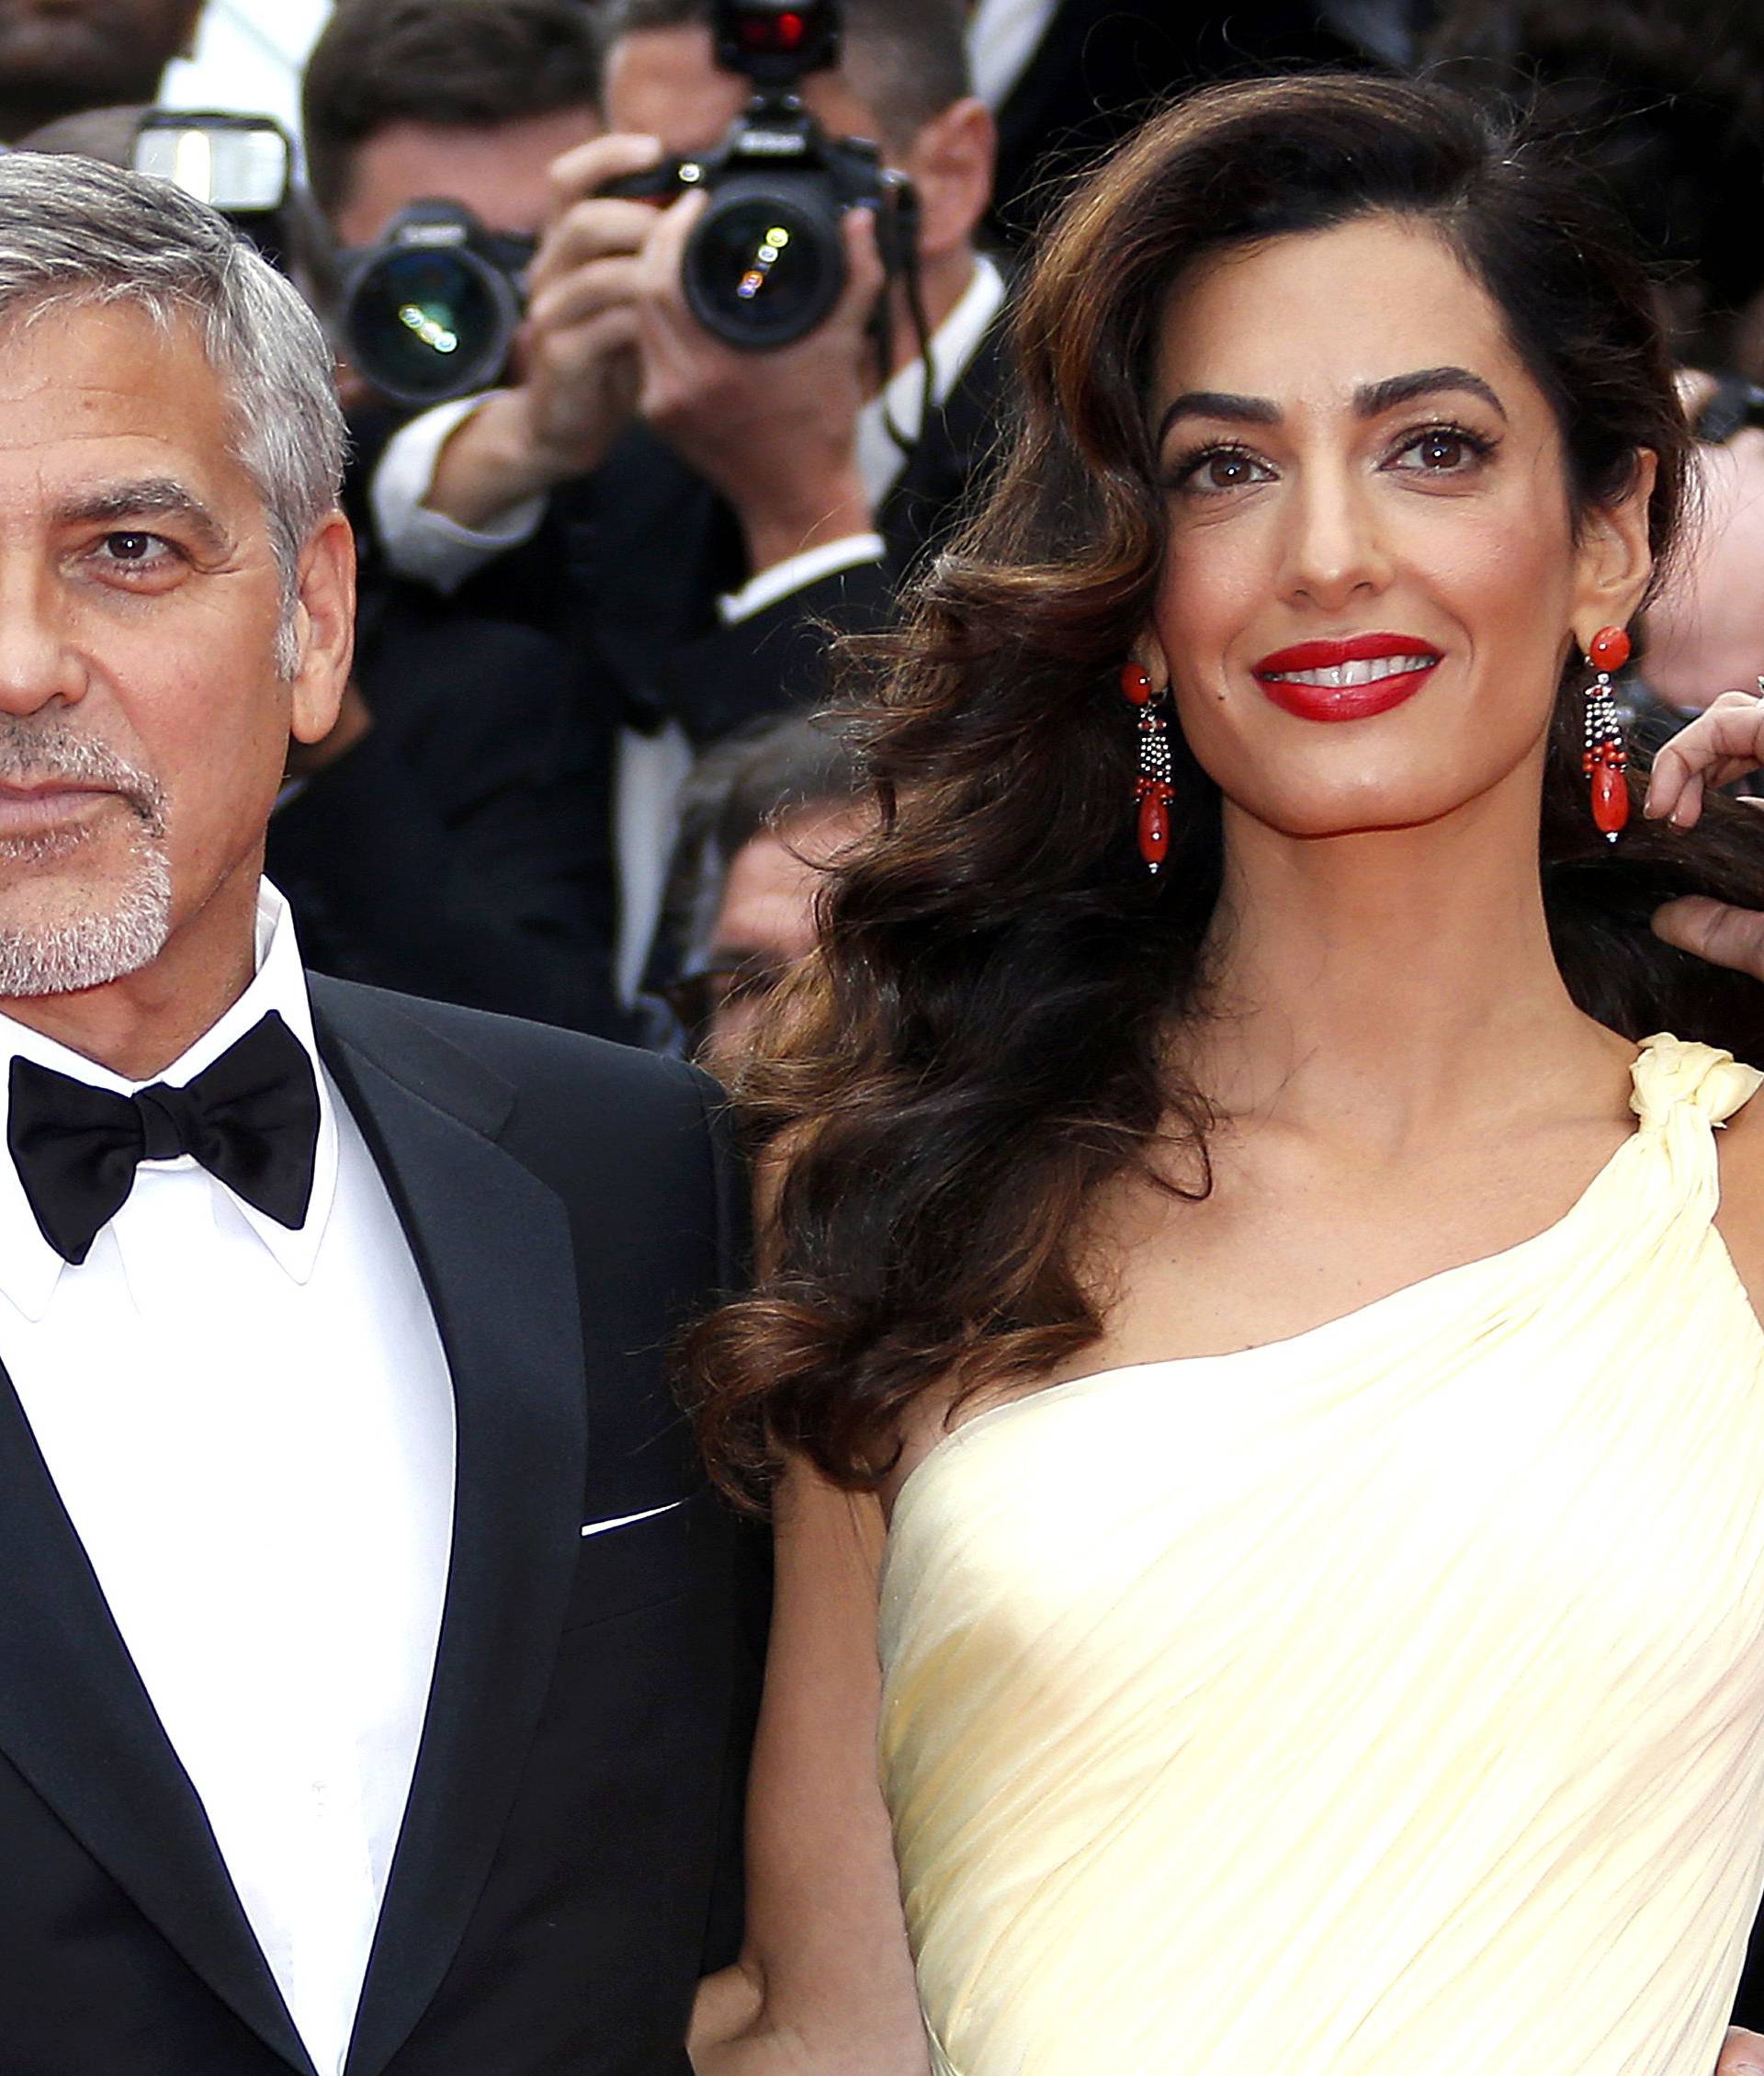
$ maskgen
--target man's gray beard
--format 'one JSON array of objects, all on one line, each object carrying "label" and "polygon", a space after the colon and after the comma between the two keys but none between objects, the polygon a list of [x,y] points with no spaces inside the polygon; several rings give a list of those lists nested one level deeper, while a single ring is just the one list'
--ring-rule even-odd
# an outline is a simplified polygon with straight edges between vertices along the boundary
[{"label": "man's gray beard", "polygon": [[[164,948],[170,933],[171,891],[164,789],[152,775],[131,765],[100,741],[63,722],[0,713],[0,782],[30,784],[51,778],[97,783],[117,788],[138,819],[128,876],[102,907],[30,927],[14,927],[0,918],[0,1000],[63,993],[104,985],[149,965]],[[77,855],[84,839],[51,834],[0,843],[0,857],[27,865]]]}]

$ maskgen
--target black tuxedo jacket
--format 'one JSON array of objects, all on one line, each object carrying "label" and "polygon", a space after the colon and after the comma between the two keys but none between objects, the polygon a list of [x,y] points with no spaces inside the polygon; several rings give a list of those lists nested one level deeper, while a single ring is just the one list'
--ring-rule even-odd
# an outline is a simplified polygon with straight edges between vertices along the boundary
[{"label": "black tuxedo jacket", "polygon": [[[427,1719],[349,2057],[346,2076],[686,2076],[683,2036],[695,1977],[732,1957],[739,1803],[752,1689],[752,1625],[739,1533],[700,1482],[664,1378],[664,1353],[681,1321],[739,1276],[744,1236],[738,1183],[713,1140],[706,1083],[687,1068],[578,1036],[314,979],[320,1048],[389,1185],[431,1297],[456,1388],[458,1455],[452,1559]],[[8,2076],[285,2076],[311,2070],[226,1875],[199,1802],[166,1741],[43,1465],[11,1386],[0,1374],[0,2068]],[[650,1520],[583,1538],[582,1526],[681,1502]]]}]

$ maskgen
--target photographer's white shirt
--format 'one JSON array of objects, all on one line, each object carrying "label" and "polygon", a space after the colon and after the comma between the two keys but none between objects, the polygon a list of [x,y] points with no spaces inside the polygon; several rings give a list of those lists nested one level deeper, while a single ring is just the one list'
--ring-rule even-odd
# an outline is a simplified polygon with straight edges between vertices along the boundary
[{"label": "photographer's white shirt", "polygon": [[[512,508],[489,528],[467,528],[425,505],[442,448],[454,430],[486,401],[488,392],[434,407],[401,429],[389,443],[371,483],[370,503],[378,538],[392,570],[449,594],[485,563],[530,539],[541,523],[547,501],[541,495]],[[619,928],[614,977],[620,998],[628,1003],[637,991],[659,916],[675,829],[674,800],[694,756],[683,730],[672,722],[651,736],[621,731],[615,796],[615,838],[619,890]],[[890,421],[910,444],[922,427],[924,365],[916,357],[862,408],[856,428],[859,470],[873,509],[880,505],[904,466],[904,453],[888,429]],[[865,532],[830,542],[757,573],[740,589],[718,601],[725,623],[737,624],[832,573],[883,560],[886,545],[878,533]],[[967,288],[928,343],[933,402],[945,403],[1005,301],[1005,282],[992,261],[978,255]]]}]

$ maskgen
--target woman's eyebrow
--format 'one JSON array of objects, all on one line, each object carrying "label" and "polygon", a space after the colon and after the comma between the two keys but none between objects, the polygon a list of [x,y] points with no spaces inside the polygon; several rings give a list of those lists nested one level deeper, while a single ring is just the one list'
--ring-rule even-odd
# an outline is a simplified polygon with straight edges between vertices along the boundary
[{"label": "woman's eyebrow", "polygon": [[1354,409],[1357,415],[1370,418],[1421,397],[1453,391],[1472,394],[1490,405],[1505,423],[1507,414],[1495,391],[1483,378],[1462,367],[1442,366],[1396,376],[1359,388],[1354,394]]},{"label": "woman's eyebrow", "polygon": [[[1441,366],[1394,376],[1357,388],[1352,400],[1355,415],[1369,419],[1424,396],[1454,391],[1476,396],[1493,408],[1505,422],[1507,414],[1494,389],[1481,377],[1463,367]],[[1191,391],[1175,397],[1164,413],[1156,434],[1159,446],[1173,425],[1184,417],[1200,417],[1263,425],[1280,424],[1283,414],[1273,400],[1226,391]]]},{"label": "woman's eyebrow", "polygon": [[1269,425],[1280,423],[1282,413],[1272,400],[1222,391],[1194,391],[1181,394],[1168,406],[1158,426],[1157,440],[1160,445],[1172,425],[1185,417],[1203,417]]}]

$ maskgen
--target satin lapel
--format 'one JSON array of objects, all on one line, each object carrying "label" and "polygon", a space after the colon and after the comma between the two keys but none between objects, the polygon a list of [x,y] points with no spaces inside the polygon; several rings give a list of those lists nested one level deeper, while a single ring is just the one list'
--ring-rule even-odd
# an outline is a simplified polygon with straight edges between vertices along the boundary
[{"label": "satin lapel", "polygon": [[423,2014],[458,1947],[501,1837],[548,1684],[578,1545],[586,1446],[585,1390],[578,1290],[567,1214],[560,1197],[484,1135],[484,1082],[458,1077],[473,1064],[410,1024],[411,1046],[364,1045],[350,1018],[320,1009],[321,1048],[379,1162],[427,1287],[453,1377],[458,1439],[452,1557],[429,1705],[410,1798],[346,2067],[347,2076],[377,2076]]},{"label": "satin lapel", "polygon": [[37,1446],[10,1380],[0,1371],[0,1751],[189,1965],[255,2034],[304,2076],[313,2071],[227,1874],[204,1810],[157,1718]]}]

